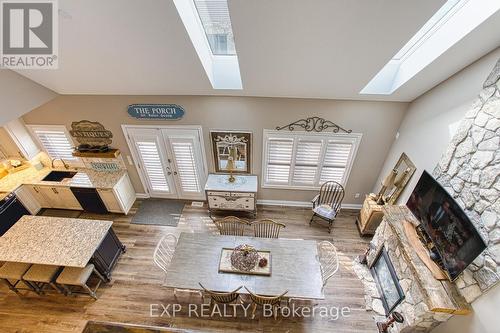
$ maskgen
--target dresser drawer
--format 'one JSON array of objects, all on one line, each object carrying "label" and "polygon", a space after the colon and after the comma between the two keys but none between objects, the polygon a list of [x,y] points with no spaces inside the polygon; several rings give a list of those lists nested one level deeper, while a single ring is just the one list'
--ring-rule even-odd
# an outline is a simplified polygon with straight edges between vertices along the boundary
[{"label": "dresser drawer", "polygon": [[255,199],[248,197],[235,197],[213,196],[208,196],[208,204],[209,208],[216,209],[239,210],[255,210]]},{"label": "dresser drawer", "polygon": [[231,195],[231,197],[239,197],[254,198],[255,196],[255,194],[254,193],[238,192],[232,192]]},{"label": "dresser drawer", "polygon": [[231,192],[214,192],[210,191],[206,193],[208,194],[206,195],[211,196],[216,196],[229,197],[231,196]]}]

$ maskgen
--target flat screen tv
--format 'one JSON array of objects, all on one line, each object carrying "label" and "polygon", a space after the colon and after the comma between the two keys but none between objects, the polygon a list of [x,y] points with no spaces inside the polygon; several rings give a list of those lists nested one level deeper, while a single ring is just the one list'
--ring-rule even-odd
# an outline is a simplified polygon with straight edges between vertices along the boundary
[{"label": "flat screen tv", "polygon": [[409,199],[406,205],[417,219],[421,222],[423,229],[432,241],[451,280],[456,279],[462,272],[487,246],[472,223],[462,209],[446,190],[428,173],[424,171]]}]

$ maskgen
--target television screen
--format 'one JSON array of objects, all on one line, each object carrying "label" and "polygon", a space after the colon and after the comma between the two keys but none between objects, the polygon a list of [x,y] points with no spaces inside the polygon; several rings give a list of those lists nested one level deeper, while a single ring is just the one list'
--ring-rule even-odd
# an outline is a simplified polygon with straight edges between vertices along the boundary
[{"label": "television screen", "polygon": [[487,246],[472,223],[462,209],[440,184],[428,173],[424,171],[406,205],[417,219],[420,221],[423,228],[434,244],[438,253],[441,257],[444,267],[453,281]]}]

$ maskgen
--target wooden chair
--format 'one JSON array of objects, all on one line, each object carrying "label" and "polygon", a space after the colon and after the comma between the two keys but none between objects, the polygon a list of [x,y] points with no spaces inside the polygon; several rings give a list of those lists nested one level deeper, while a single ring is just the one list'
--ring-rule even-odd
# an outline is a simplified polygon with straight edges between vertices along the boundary
[{"label": "wooden chair", "polygon": [[281,229],[286,227],[284,224],[276,222],[270,219],[264,219],[262,220],[253,222],[252,225],[254,229],[254,236],[264,238],[279,238],[279,234]]},{"label": "wooden chair", "polygon": [[339,263],[337,251],[336,247],[332,243],[328,241],[323,241],[318,244],[318,253],[321,270],[321,272],[323,283],[323,288],[324,288],[328,280],[338,271],[339,267]]},{"label": "wooden chair", "polygon": [[206,295],[210,296],[210,307],[212,306],[213,302],[223,304],[229,304],[239,299],[239,295],[238,291],[243,287],[241,286],[230,292],[220,292],[209,290],[206,288],[200,283],[199,284],[200,286],[203,290]]},{"label": "wooden chair", "polygon": [[218,228],[221,235],[227,235],[242,236],[244,235],[245,227],[251,224],[244,220],[234,216],[228,216],[224,218],[217,220],[214,222]]},{"label": "wooden chair", "polygon": [[329,222],[329,231],[331,234],[332,225],[340,210],[343,199],[345,195],[345,191],[341,184],[334,181],[330,181],[324,183],[321,187],[318,195],[312,200],[313,208],[312,207],[313,214],[310,220],[310,226],[313,221],[313,217],[317,216]]},{"label": "wooden chair", "polygon": [[267,305],[272,307],[275,320],[277,317],[279,307],[280,309],[282,298],[283,300],[284,295],[288,293],[288,290],[277,296],[265,296],[259,295],[252,293],[245,285],[245,288],[249,294],[253,304],[252,313],[252,319],[255,318],[255,312],[258,304],[259,305],[263,307]]},{"label": "wooden chair", "polygon": [[[173,234],[170,233],[163,236],[158,243],[153,254],[153,261],[157,267],[164,271],[166,280],[169,264],[170,265],[177,243],[177,237]],[[195,293],[202,297],[201,291],[174,288],[174,296],[177,300],[177,292],[184,292]]]}]

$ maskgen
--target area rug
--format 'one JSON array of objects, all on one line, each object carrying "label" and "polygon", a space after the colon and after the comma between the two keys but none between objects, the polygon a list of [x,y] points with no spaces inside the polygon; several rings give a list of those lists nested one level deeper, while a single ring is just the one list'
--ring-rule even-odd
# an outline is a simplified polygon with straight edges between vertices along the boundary
[{"label": "area rug", "polygon": [[148,199],[143,201],[139,207],[137,212],[133,217],[131,223],[136,224],[170,226],[177,227],[185,202],[183,201],[164,199]]}]

